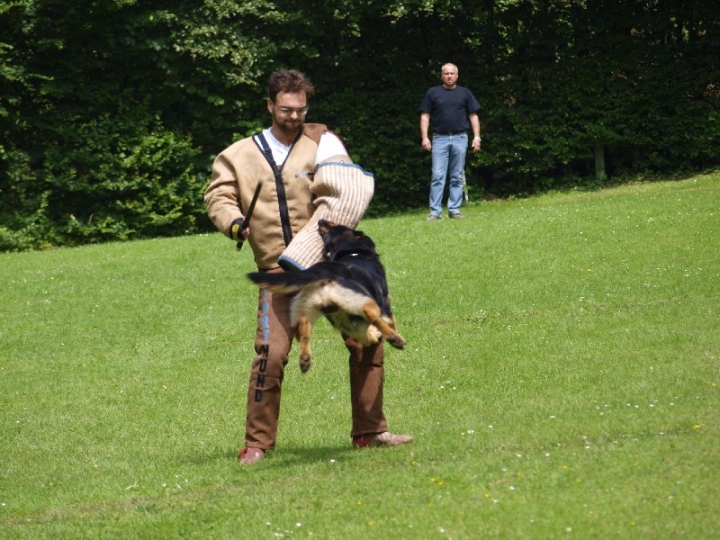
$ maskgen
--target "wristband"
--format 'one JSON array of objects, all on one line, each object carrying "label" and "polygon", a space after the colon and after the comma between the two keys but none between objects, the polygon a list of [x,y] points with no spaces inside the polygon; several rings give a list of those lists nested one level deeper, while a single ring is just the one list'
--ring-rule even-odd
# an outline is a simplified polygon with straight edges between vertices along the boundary
[{"label": "wristband", "polygon": [[476,136],[475,135],[474,140],[481,141],[481,137],[480,136]]}]

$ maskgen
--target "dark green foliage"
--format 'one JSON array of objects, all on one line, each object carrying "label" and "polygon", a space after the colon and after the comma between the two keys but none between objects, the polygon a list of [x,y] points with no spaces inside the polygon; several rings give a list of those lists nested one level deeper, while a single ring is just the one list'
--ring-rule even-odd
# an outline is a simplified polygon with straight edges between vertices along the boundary
[{"label": "dark green foliage", "polygon": [[[574,186],[593,188],[643,174],[676,174],[719,166],[720,156],[720,7],[717,2],[657,0],[651,2],[530,0],[437,1],[399,0],[383,4],[357,0],[330,2],[323,0],[179,1],[13,0],[0,6],[0,250],[19,250],[113,240],[177,235],[211,230],[201,198],[214,155],[234,140],[266,125],[265,86],[268,73],[279,67],[297,67],[311,75],[317,90],[308,120],[326,123],[343,138],[353,158],[377,178],[371,216],[426,206],[431,157],[420,149],[418,105],[428,87],[437,84],[440,66],[449,60],[460,67],[460,83],[471,88],[482,105],[483,151],[468,158],[467,179],[472,194],[521,195]],[[604,157],[605,170],[597,170],[596,154]]]},{"label": "dark green foliage", "polygon": [[[111,2],[42,0],[37,2],[17,2],[0,10],[0,50],[7,52],[0,59],[0,194],[0,249],[9,250],[185,234],[210,228],[201,201],[212,157],[204,148],[217,148],[229,143],[244,105],[241,98],[225,99],[239,84],[251,89],[259,75],[247,67],[252,62],[229,34],[241,36],[223,21],[251,8],[225,9],[221,1],[197,11],[194,4],[153,2],[151,7],[141,7],[132,0]],[[211,49],[196,40],[204,31],[218,40]]]},{"label": "dark green foliage", "polygon": [[201,199],[204,188],[205,174],[198,174],[193,165],[199,152],[186,141],[176,139],[176,135],[163,129],[161,125],[143,124],[141,119],[132,123],[133,130],[126,134],[121,132],[114,119],[108,115],[77,125],[73,135],[68,135],[68,140],[74,143],[70,152],[59,152],[55,149],[48,150],[45,171],[48,187],[53,191],[50,197],[51,209],[63,209],[63,214],[50,214],[66,243],[82,243],[116,239],[142,238],[180,234],[195,230],[197,201]]}]

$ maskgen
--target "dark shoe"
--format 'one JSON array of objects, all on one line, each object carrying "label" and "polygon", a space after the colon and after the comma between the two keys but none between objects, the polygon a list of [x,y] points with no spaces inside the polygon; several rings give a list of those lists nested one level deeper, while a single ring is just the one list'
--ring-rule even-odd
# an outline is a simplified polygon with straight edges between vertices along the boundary
[{"label": "dark shoe", "polygon": [[465,216],[463,214],[459,213],[452,213],[454,214],[449,214],[449,218],[452,219],[463,219]]},{"label": "dark shoe", "polygon": [[403,444],[413,442],[413,437],[409,435],[403,435],[393,434],[389,432],[380,432],[382,433],[369,434],[353,437],[353,447],[358,448],[362,448],[384,446],[397,446]]},{"label": "dark shoe", "polygon": [[251,465],[261,460],[265,457],[265,450],[258,448],[245,448],[239,453],[238,457],[240,460],[241,465]]},{"label": "dark shoe", "polygon": [[442,216],[434,215],[436,214],[431,214],[425,219],[428,221],[435,221],[443,219],[440,217]]}]

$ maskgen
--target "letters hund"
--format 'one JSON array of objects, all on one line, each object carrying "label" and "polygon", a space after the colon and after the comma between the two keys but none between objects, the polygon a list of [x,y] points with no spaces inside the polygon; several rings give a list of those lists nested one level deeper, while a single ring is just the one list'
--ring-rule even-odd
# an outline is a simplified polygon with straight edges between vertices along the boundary
[{"label": "letters hund", "polygon": [[313,325],[321,315],[325,315],[335,329],[366,346],[378,343],[381,337],[397,349],[404,349],[406,342],[398,332],[391,309],[386,275],[373,241],[362,232],[321,219],[318,223],[319,232],[324,242],[324,260],[298,272],[271,273],[257,272],[249,273],[248,278],[262,287],[277,293],[296,294],[291,302],[290,315],[296,337],[300,344],[300,368],[304,374],[310,367],[312,353],[310,343]]}]

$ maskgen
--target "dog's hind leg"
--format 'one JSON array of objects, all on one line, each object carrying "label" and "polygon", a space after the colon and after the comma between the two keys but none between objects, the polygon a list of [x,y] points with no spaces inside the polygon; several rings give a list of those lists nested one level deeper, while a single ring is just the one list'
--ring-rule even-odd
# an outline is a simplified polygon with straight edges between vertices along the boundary
[{"label": "dog's hind leg", "polygon": [[391,315],[389,323],[388,323],[391,328],[395,331],[397,332],[397,325],[396,320],[394,315]]},{"label": "dog's hind leg", "polygon": [[310,345],[312,330],[312,324],[310,320],[307,316],[303,315],[298,318],[298,320],[295,332],[300,347],[299,364],[302,373],[306,373],[310,368],[312,354]]},{"label": "dog's hind leg", "polygon": [[394,347],[398,349],[404,349],[406,342],[402,336],[396,331],[396,329],[387,324],[382,317],[380,306],[373,300],[369,300],[363,304],[362,309],[364,318],[379,329],[384,339]]}]

